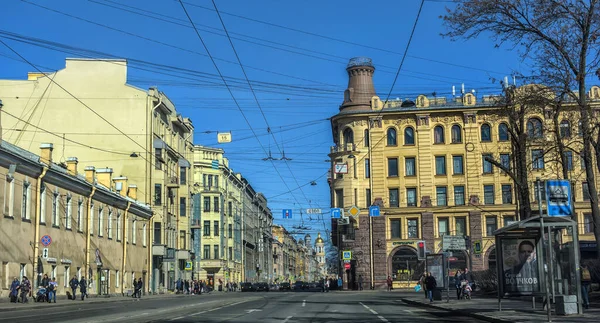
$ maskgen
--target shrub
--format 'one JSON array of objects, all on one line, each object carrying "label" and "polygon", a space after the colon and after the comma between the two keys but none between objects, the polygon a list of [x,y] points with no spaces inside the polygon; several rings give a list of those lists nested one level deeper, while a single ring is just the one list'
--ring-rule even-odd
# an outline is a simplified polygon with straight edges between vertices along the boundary
[{"label": "shrub", "polygon": [[477,287],[477,289],[485,293],[490,293],[497,292],[498,288],[498,280],[497,275],[495,267],[494,269],[490,269],[482,271],[478,271],[472,272],[473,278]]}]

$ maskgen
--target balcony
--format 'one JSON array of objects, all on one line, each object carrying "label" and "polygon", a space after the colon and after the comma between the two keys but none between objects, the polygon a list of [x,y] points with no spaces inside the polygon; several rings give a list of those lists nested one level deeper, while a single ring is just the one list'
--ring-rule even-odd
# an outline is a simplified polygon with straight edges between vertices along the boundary
[{"label": "balcony", "polygon": [[211,192],[218,193],[219,191],[219,186],[211,185],[212,186],[206,185],[204,185],[203,188],[203,192]]},{"label": "balcony", "polygon": [[334,157],[334,158],[338,156],[347,155],[353,152],[357,152],[356,145],[353,143],[347,143],[347,144],[332,146],[330,148],[330,157]]},{"label": "balcony", "polygon": [[190,228],[193,229],[201,229],[201,220],[199,219],[191,219]]},{"label": "balcony", "polygon": [[170,188],[179,188],[180,184],[177,176],[169,176],[167,179],[167,187]]}]

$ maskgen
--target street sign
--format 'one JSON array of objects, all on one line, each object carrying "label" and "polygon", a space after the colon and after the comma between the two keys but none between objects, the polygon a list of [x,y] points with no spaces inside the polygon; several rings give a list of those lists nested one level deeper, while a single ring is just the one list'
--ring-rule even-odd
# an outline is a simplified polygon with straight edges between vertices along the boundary
[{"label": "street sign", "polygon": [[335,173],[338,174],[347,174],[348,172],[348,167],[347,163],[337,163],[339,164],[335,164]]},{"label": "street sign", "polygon": [[292,209],[283,209],[282,211],[283,219],[291,219],[292,217]]},{"label": "street sign", "polygon": [[218,138],[218,143],[230,143],[232,140],[231,133],[229,132],[225,132],[227,133],[219,133],[217,134]]},{"label": "street sign", "polygon": [[52,239],[49,235],[45,235],[41,237],[40,241],[42,245],[46,247],[50,245],[52,243]]},{"label": "street sign", "polygon": [[43,259],[47,259],[48,257],[48,248],[43,248],[42,251],[42,257]]},{"label": "street sign", "polygon": [[453,262],[458,260],[458,258],[456,257],[450,257],[449,256],[448,261]]},{"label": "street sign", "polygon": [[344,263],[344,266],[345,270],[350,270],[351,268],[351,264],[349,263]]},{"label": "street sign", "polygon": [[548,216],[571,216],[572,212],[572,208],[571,185],[568,180],[546,180],[545,186],[546,192],[547,212]]},{"label": "street sign", "polygon": [[309,214],[321,214],[322,212],[323,211],[319,208],[310,208],[306,210],[306,213]]},{"label": "street sign", "polygon": [[369,207],[369,216],[373,216],[372,217],[376,216],[380,216],[380,207],[374,205]]},{"label": "street sign", "polygon": [[192,271],[192,266],[193,268],[192,262],[186,262],[185,269],[187,271]]},{"label": "street sign", "polygon": [[348,212],[351,216],[355,217],[360,214],[360,209],[356,206],[352,206],[348,211]]},{"label": "street sign", "polygon": [[332,208],[331,211],[331,217],[334,218],[341,218],[343,212],[341,208]]},{"label": "street sign", "polygon": [[211,164],[211,168],[214,169],[219,169],[219,161],[217,160],[212,160]]},{"label": "street sign", "polygon": [[464,236],[457,236],[445,235],[443,236],[442,245],[442,249],[445,250],[466,250],[466,242]]},{"label": "street sign", "polygon": [[352,252],[350,251],[343,251],[343,260],[351,260],[352,256]]}]

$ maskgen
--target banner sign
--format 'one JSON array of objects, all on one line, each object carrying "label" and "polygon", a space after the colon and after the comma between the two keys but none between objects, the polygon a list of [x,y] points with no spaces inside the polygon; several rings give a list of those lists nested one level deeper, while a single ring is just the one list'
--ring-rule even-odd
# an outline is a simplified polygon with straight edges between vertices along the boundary
[{"label": "banner sign", "polygon": [[537,244],[535,239],[514,239],[502,239],[502,283],[504,293],[508,293],[514,295],[531,295],[535,293],[539,293],[541,290],[539,275],[539,269],[537,260],[536,249]]}]

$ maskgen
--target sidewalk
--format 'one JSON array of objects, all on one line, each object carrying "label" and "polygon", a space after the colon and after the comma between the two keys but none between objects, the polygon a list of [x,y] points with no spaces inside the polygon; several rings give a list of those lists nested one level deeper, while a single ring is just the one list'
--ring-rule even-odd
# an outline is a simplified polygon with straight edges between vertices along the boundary
[{"label": "sidewalk", "polygon": [[[489,322],[496,322],[500,323],[509,322],[547,322],[547,312],[543,309],[539,299],[536,305],[536,309],[533,309],[531,300],[527,301],[519,299],[502,299],[502,311],[498,311],[498,299],[474,294],[472,300],[457,300],[453,289],[450,292],[450,302],[446,303],[446,292],[442,292],[443,300],[430,303],[428,299],[425,299],[423,292],[402,293],[401,300],[408,304],[425,307],[430,307],[457,313]],[[600,304],[596,303],[592,303],[590,309],[584,309],[584,315],[579,315],[561,316],[555,315],[554,308],[552,314],[552,322],[588,322],[597,321],[600,316]]]}]

